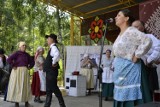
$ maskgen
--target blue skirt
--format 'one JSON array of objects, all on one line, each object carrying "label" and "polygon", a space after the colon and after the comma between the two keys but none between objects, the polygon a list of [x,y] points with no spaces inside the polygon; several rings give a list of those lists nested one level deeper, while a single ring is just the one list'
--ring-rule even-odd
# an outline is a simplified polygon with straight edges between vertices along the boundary
[{"label": "blue skirt", "polygon": [[141,61],[141,85],[142,99],[133,100],[131,101],[118,101],[114,100],[114,104],[113,107],[134,107],[141,104],[149,102],[152,102],[152,96],[149,89],[149,80],[147,74],[147,70],[146,72],[145,66],[142,60]]},{"label": "blue skirt", "polygon": [[113,75],[115,87],[114,88],[114,99],[118,101],[129,101],[133,100],[142,99],[142,95],[140,87],[141,75],[141,61],[139,61],[135,63],[129,60],[121,58],[116,57],[114,61],[114,73]]}]

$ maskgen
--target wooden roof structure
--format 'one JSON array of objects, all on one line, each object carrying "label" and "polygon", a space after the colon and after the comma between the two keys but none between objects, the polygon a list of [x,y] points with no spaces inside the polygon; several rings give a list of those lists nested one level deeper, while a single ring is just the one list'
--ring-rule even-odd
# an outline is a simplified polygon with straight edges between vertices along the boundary
[{"label": "wooden roof structure", "polygon": [[80,17],[83,17],[84,19],[100,15],[104,14],[117,10],[133,6],[145,1],[148,1],[146,0],[40,0],[42,1],[58,7],[63,11],[66,11]]},{"label": "wooden roof structure", "polygon": [[[78,16],[82,21],[80,28],[80,36],[89,35],[88,30],[90,27],[91,22],[95,19],[96,16],[100,17],[103,21],[104,20],[107,18],[114,18],[119,10],[126,8],[128,8],[132,10],[136,18],[139,18],[139,10],[138,5],[141,3],[150,0],[40,0],[43,2],[50,5],[57,7],[62,11],[63,11],[67,12],[71,14],[71,23],[70,30],[71,28],[70,35],[71,45],[74,45],[74,26],[73,28],[74,22],[73,15]],[[111,36],[106,36],[107,39],[112,42],[116,39],[118,31],[116,26],[112,24],[110,27],[114,28],[106,33]],[[79,39],[80,41],[81,44],[81,39]],[[82,37],[77,37],[80,38]]]}]

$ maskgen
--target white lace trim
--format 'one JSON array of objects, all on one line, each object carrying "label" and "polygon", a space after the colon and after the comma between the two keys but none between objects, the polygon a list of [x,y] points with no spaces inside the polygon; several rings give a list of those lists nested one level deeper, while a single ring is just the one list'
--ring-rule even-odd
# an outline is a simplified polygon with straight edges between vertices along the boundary
[{"label": "white lace trim", "polygon": [[131,85],[123,86],[119,86],[115,85],[115,88],[121,89],[128,88],[140,87],[142,85],[138,84],[135,84],[137,85]]}]

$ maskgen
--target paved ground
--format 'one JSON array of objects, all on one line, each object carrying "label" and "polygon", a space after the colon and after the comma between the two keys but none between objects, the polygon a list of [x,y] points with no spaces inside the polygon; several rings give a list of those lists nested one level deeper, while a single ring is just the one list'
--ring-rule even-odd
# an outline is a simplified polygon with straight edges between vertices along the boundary
[{"label": "paved ground", "polygon": [[[68,107],[99,107],[99,98],[97,93],[93,93],[92,95],[83,97],[78,97],[64,96],[64,101],[65,99],[66,105]],[[3,101],[3,97],[1,94],[0,99],[0,107],[14,107],[14,103],[7,102]],[[59,105],[56,97],[54,95],[52,101],[52,106],[50,107],[59,107]],[[112,107],[113,103],[113,101],[103,101],[103,107]],[[43,107],[44,105],[44,103],[40,104],[38,103],[34,103],[33,99],[30,103],[32,103],[30,104],[34,106],[32,107]],[[20,103],[20,107],[25,107],[24,104],[25,103]],[[45,99],[45,97],[40,98],[44,101]]]}]

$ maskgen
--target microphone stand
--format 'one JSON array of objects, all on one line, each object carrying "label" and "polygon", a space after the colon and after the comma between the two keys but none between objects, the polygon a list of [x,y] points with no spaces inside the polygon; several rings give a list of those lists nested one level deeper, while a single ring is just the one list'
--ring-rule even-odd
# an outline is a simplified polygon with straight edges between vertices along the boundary
[{"label": "microphone stand", "polygon": [[99,107],[102,107],[102,75],[103,69],[101,67],[102,53],[103,55],[104,42],[106,37],[105,34],[106,36],[107,24],[109,22],[106,22],[106,27],[104,31],[104,33],[101,40],[102,41],[101,48],[100,57],[98,69],[98,73],[99,83]]}]

